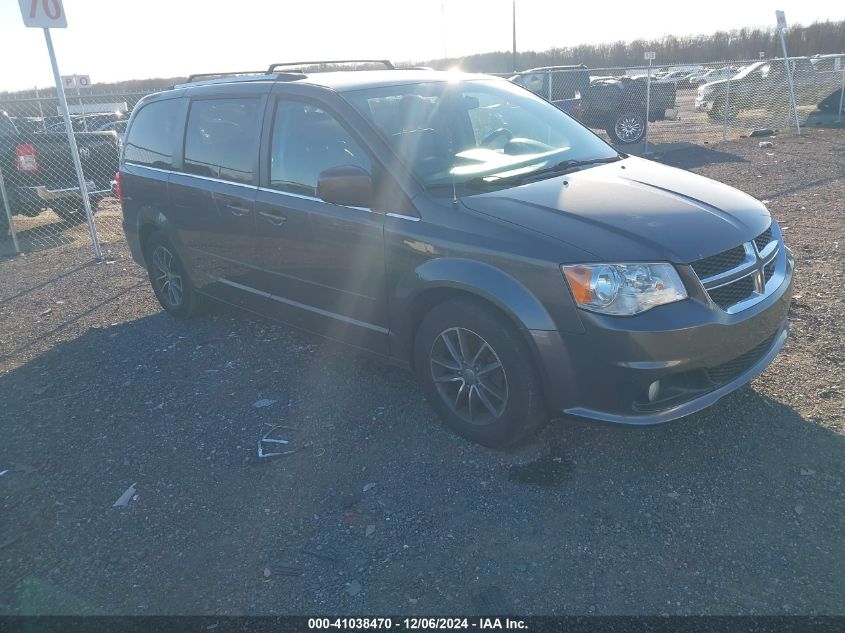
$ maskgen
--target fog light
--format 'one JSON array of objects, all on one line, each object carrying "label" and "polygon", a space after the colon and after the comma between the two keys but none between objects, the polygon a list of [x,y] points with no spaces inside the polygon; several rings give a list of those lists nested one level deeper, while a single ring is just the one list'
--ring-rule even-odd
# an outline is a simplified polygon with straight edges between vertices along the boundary
[{"label": "fog light", "polygon": [[653,402],[657,400],[660,394],[660,380],[652,382],[648,389],[648,398],[649,402]]}]

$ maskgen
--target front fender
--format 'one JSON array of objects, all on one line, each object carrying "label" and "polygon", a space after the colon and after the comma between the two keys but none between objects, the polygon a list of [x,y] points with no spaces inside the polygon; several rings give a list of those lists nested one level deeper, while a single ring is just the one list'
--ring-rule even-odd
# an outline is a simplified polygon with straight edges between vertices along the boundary
[{"label": "front fender", "polygon": [[489,264],[473,260],[458,258],[439,258],[426,261],[396,281],[390,300],[393,314],[391,332],[395,343],[394,355],[405,360],[410,360],[413,347],[414,324],[415,320],[414,308],[425,293],[437,290],[455,290],[479,297],[493,304],[517,324],[527,337],[531,330],[546,331],[558,330],[557,325],[540,300],[520,281],[503,271]]}]

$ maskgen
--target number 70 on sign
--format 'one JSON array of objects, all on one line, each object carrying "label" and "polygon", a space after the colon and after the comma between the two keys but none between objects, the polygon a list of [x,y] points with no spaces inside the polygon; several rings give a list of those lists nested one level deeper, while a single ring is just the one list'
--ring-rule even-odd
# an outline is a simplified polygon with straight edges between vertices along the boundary
[{"label": "number 70 on sign", "polygon": [[67,28],[66,16],[63,7],[62,0],[18,0],[23,20],[26,27],[37,28]]}]

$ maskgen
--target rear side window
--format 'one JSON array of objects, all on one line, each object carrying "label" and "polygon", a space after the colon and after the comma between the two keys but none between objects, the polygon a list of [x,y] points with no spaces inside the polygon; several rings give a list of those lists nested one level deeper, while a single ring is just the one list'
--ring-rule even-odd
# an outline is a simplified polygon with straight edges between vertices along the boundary
[{"label": "rear side window", "polygon": [[372,163],[364,150],[335,118],[316,106],[298,101],[280,101],[276,108],[271,146],[270,167],[270,188],[311,196],[315,196],[318,178],[321,172],[333,167],[355,165],[372,174]]},{"label": "rear side window", "polygon": [[198,100],[192,102],[187,127],[185,141],[184,172],[188,173],[246,184],[253,184],[253,165],[257,156],[258,137],[261,114],[259,110],[260,101],[256,98],[236,99]]},{"label": "rear side window", "polygon": [[133,163],[155,167],[168,169],[172,167],[175,138],[179,124],[179,116],[181,109],[181,104],[178,98],[150,103],[142,107],[135,116],[125,144],[125,160]]}]

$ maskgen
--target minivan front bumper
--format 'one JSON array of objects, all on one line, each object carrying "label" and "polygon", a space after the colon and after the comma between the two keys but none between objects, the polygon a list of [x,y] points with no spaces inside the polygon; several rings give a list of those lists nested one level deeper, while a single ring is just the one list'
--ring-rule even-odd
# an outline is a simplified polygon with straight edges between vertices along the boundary
[{"label": "minivan front bumper", "polygon": [[663,423],[700,411],[759,375],[773,361],[788,337],[787,315],[792,293],[794,262],[786,253],[786,272],[780,285],[760,302],[738,313],[728,314],[698,297],[653,309],[635,317],[614,317],[586,312],[581,314],[586,333],[576,335],[535,331],[531,333],[539,357],[544,379],[547,404],[552,412],[607,422],[631,425],[647,425]]}]

